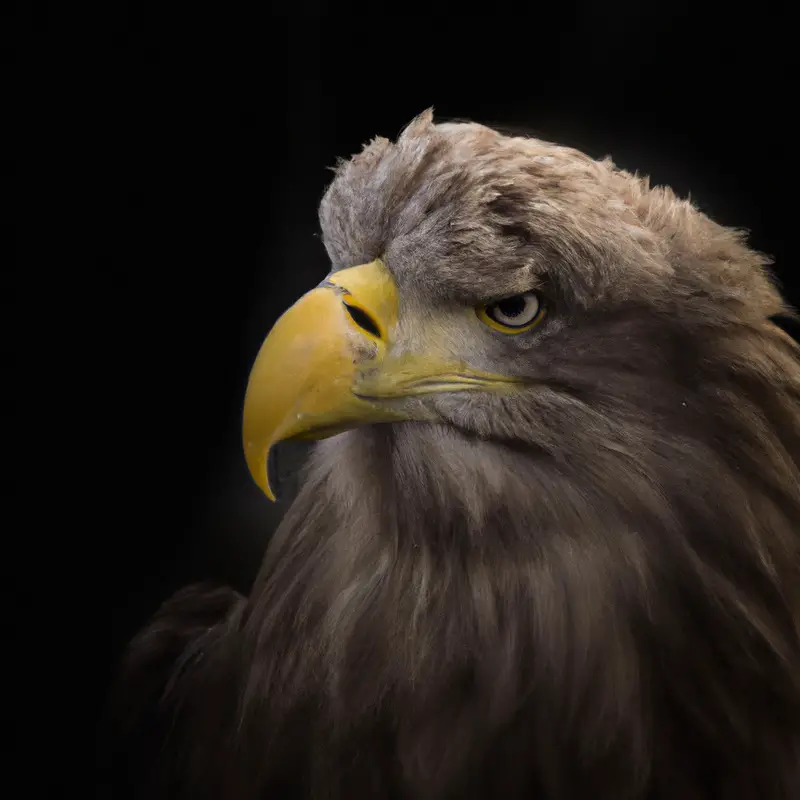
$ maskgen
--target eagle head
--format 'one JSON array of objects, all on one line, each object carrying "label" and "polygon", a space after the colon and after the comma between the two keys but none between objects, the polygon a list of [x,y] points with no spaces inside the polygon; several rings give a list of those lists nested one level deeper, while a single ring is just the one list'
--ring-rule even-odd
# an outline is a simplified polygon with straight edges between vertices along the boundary
[{"label": "eagle head", "polygon": [[247,620],[263,666],[282,643],[303,642],[290,664],[252,676],[251,690],[265,697],[317,694],[341,743],[383,721],[413,796],[437,797],[484,776],[492,752],[500,774],[519,776],[522,767],[496,745],[510,731],[530,749],[529,780],[562,798],[605,782],[611,797],[643,796],[647,785],[687,790],[647,797],[693,797],[700,763],[717,767],[733,787],[743,763],[771,764],[787,783],[800,749],[800,379],[798,346],[769,319],[787,309],[766,270],[768,259],[750,249],[739,232],[720,226],[669,190],[564,146],[500,133],[478,124],[434,124],[429,111],[412,122],[394,143],[379,137],[339,167],[320,207],[320,224],[332,271],[278,320],[256,359],[244,403],[244,448],[253,477],[269,496],[268,451],[285,439],[318,439],[300,492],[271,543]]}]

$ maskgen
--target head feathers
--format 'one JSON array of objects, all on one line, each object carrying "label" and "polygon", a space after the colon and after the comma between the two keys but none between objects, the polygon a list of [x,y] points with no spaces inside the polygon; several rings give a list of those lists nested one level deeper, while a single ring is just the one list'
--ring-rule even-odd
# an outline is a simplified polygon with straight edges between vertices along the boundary
[{"label": "head feathers", "polygon": [[615,168],[610,160],[596,161],[575,150],[530,138],[504,136],[484,126],[466,123],[434,125],[430,110],[413,121],[394,144],[378,138],[350,161],[342,164],[320,207],[320,219],[325,243],[334,269],[368,261],[384,254],[409,281],[421,281],[431,293],[449,291],[471,297],[494,292],[513,270],[525,269],[531,277],[548,276],[574,302],[586,307],[601,299],[615,304],[645,300],[674,311],[701,313],[707,322],[724,324],[731,316],[753,314],[761,318],[782,312],[783,305],[764,269],[769,259],[746,248],[742,234],[718,225],[666,188],[649,186],[648,180]]}]

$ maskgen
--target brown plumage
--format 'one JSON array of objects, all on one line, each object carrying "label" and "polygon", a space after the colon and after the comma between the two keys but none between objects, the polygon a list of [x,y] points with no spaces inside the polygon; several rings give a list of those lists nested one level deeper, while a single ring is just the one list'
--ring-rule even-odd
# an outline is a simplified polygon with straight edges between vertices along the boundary
[{"label": "brown plumage", "polygon": [[[452,358],[518,380],[515,392],[433,392],[416,399],[414,422],[361,426],[317,443],[300,491],[271,543],[252,595],[193,587],[170,600],[131,646],[118,683],[120,719],[132,726],[149,699],[160,698],[156,732],[167,744],[148,777],[147,798],[514,798],[620,800],[796,800],[800,795],[800,356],[797,345],[769,320],[787,310],[765,271],[766,259],[748,248],[739,233],[719,226],[670,191],[567,148],[467,124],[434,125],[426,112],[393,143],[379,138],[338,169],[319,212],[333,271],[383,258],[401,297],[391,352],[417,352],[433,341]],[[535,289],[548,313],[529,334],[504,337],[462,310]]]}]

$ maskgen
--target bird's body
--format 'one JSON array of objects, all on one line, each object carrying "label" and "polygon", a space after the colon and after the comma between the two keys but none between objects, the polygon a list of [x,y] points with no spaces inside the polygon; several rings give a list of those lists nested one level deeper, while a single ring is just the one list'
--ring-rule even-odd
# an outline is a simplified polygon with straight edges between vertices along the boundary
[{"label": "bird's body", "polygon": [[[322,231],[334,271],[313,302],[329,303],[331,288],[358,303],[365,297],[352,266],[376,262],[398,302],[391,312],[362,301],[361,331],[349,332],[356,401],[393,418],[358,426],[350,398],[344,432],[316,444],[300,492],[275,535],[250,598],[196,589],[173,598],[132,646],[121,681],[132,698],[158,693],[168,742],[147,796],[210,798],[361,798],[601,800],[791,800],[800,796],[800,358],[797,345],[768,319],[786,309],[764,272],[764,259],[729,232],[665,190],[567,148],[501,135],[477,125],[436,125],[424,114],[393,144],[379,139],[340,169],[321,206]],[[520,336],[509,325],[480,327],[495,299],[535,294],[547,313]],[[329,426],[334,418],[314,400],[302,407]],[[245,444],[278,441],[274,426]]]}]

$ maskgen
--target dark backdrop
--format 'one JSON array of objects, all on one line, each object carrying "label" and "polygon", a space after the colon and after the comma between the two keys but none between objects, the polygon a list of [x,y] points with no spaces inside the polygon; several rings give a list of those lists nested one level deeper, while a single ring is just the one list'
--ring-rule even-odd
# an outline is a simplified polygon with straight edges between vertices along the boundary
[{"label": "dark backdrop", "polygon": [[55,60],[49,45],[60,38],[61,17],[37,16],[27,58],[53,73],[54,95],[72,91],[57,79],[62,66],[81,59],[91,89],[85,114],[65,118],[83,134],[109,190],[99,198],[109,224],[86,266],[85,282],[101,301],[72,292],[69,307],[87,331],[81,354],[89,369],[75,392],[86,412],[80,451],[91,467],[81,470],[77,510],[68,523],[81,526],[82,559],[69,575],[92,595],[80,618],[97,648],[78,657],[95,679],[84,701],[99,710],[114,663],[126,641],[170,593],[192,579],[218,579],[246,592],[284,507],[270,505],[248,478],[239,442],[240,412],[249,369],[264,336],[281,311],[327,272],[326,257],[317,233],[316,208],[337,156],[349,156],[376,133],[393,138],[412,117],[432,105],[438,118],[466,118],[518,128],[586,150],[675,187],[722,223],[751,229],[753,246],[770,253],[794,303],[800,300],[791,273],[787,156],[793,103],[781,19],[764,4],[725,11],[695,2],[536,4],[485,4],[480,16],[467,17],[459,6],[379,4],[346,6],[248,4],[126,6],[111,0],[101,18],[87,16],[85,32],[104,53],[95,59],[64,46]]}]

